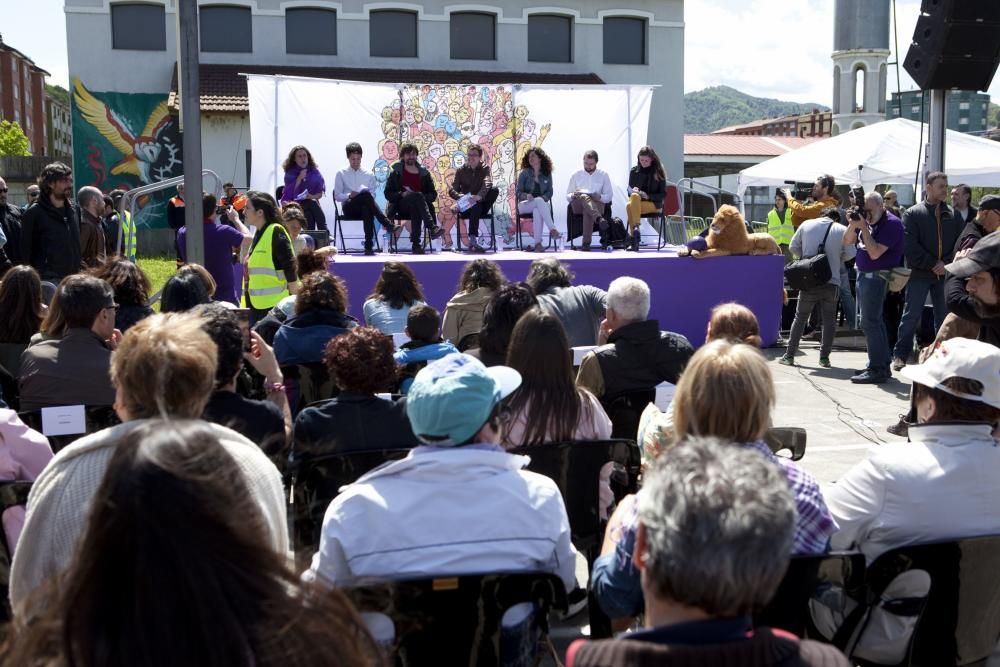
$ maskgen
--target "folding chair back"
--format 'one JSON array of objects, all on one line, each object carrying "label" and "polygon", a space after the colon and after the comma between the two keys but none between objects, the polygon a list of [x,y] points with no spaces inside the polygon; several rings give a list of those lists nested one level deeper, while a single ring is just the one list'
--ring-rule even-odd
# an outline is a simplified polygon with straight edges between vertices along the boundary
[{"label": "folding chair back", "polygon": [[60,435],[50,435],[43,426],[42,409],[37,410],[18,412],[20,419],[28,426],[46,436],[53,451],[57,452],[82,437],[121,423],[112,406],[85,406],[85,431],[81,433]]},{"label": "folding chair back", "polygon": [[656,389],[654,387],[647,390],[640,390],[602,399],[602,404],[612,423],[612,438],[625,438],[634,440],[637,436],[640,419],[643,412],[649,403],[655,403]]},{"label": "folding chair back", "polygon": [[[0,570],[0,622],[9,621],[12,617],[8,595],[10,576],[10,569],[13,557],[13,547],[8,544],[5,531],[0,529]],[[32,487],[32,482],[22,481],[5,481],[0,483],[0,517],[9,508],[17,506],[26,506],[29,494]]]}]

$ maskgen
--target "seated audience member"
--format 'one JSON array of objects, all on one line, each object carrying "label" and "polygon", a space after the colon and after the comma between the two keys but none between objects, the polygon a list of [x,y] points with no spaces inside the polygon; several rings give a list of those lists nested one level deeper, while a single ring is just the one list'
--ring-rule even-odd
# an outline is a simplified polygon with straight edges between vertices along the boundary
[{"label": "seated audience member", "polygon": [[508,283],[503,286],[491,297],[484,310],[482,327],[479,336],[479,348],[469,349],[465,353],[478,359],[487,367],[505,364],[509,343],[514,327],[523,314],[539,305],[531,288],[525,283]]},{"label": "seated audience member", "polygon": [[944,341],[923,364],[905,366],[900,372],[911,381],[918,422],[907,429],[910,442],[882,445],[870,458],[858,464],[825,491],[830,510],[839,527],[830,542],[833,549],[859,548],[870,562],[884,552],[905,545],[1000,533],[1000,521],[996,509],[1000,501],[1000,487],[992,483],[992,473],[1000,467],[1000,451],[992,434],[1000,419],[1000,350],[987,343],[961,338]]},{"label": "seated audience member", "polygon": [[372,327],[357,327],[331,340],[327,346],[324,360],[340,391],[336,397],[305,407],[295,419],[292,458],[358,450],[373,450],[411,447],[419,444],[412,432],[402,404],[383,399],[375,394],[389,391],[396,380],[396,367],[393,357],[393,340]]},{"label": "seated audience member", "polygon": [[641,590],[644,601],[644,628],[619,638],[590,642],[579,639],[568,648],[566,667],[645,665],[806,665],[847,667],[850,663],[833,647],[765,627],[752,629],[751,614],[768,603],[782,581],[794,535],[795,504],[780,470],[749,449],[694,437],[671,449],[669,460],[657,462],[648,473],[636,509],[635,566],[641,573]]},{"label": "seated audience member", "polygon": [[293,252],[298,255],[306,251],[315,251],[315,241],[312,236],[303,233],[303,228],[307,223],[305,215],[298,203],[287,203],[282,209],[281,216],[282,224],[286,227],[292,242]]},{"label": "seated audience member", "polygon": [[338,591],[315,592],[296,579],[283,552],[276,550],[259,494],[225,429],[197,421],[151,420],[118,435],[102,457],[107,474],[89,478],[87,493],[94,512],[80,515],[71,536],[80,540],[63,572],[29,600],[38,616],[14,632],[2,658],[5,664],[152,665],[253,665],[261,667],[295,664],[375,665],[375,648],[357,612]]},{"label": "seated audience member", "polygon": [[507,353],[507,365],[518,371],[522,379],[521,386],[506,400],[510,412],[503,440],[504,447],[510,449],[522,446],[574,440],[598,440],[610,438],[612,423],[597,398],[587,390],[574,385],[572,357],[562,326],[554,316],[534,308],[524,314],[514,327]]},{"label": "seated audience member", "polygon": [[346,289],[341,279],[328,273],[317,272],[308,275],[302,279],[302,286],[294,305],[294,314],[281,325],[274,337],[274,349],[278,362],[283,366],[289,365],[318,363],[322,361],[324,350],[331,339],[357,326],[357,322],[348,313],[348,299]]},{"label": "seated audience member", "polygon": [[706,331],[706,342],[718,339],[727,339],[746,344],[759,348],[762,344],[758,321],[753,312],[746,306],[733,302],[716,305],[711,312]]},{"label": "seated audience member", "polygon": [[305,577],[332,586],[348,586],[362,578],[399,579],[494,572],[540,571],[558,574],[568,591],[575,587],[576,553],[571,543],[569,524],[560,492],[551,478],[522,470],[529,460],[506,453],[498,446],[502,438],[501,402],[521,382],[517,372],[503,366],[489,369],[467,355],[453,354],[430,364],[417,375],[407,400],[407,414],[414,434],[426,445],[413,449],[406,458],[380,466],[348,486],[333,500],[325,515],[319,549]]},{"label": "seated audience member", "polygon": [[556,258],[544,258],[532,262],[526,281],[534,291],[542,309],[558,318],[564,327],[570,347],[594,345],[598,343],[598,333],[601,321],[605,317],[607,294],[599,288],[590,285],[572,286],[574,274]]},{"label": "seated audience member", "polygon": [[387,335],[404,333],[408,310],[415,305],[425,303],[425,298],[420,284],[409,266],[401,262],[387,260],[373,290],[363,305],[363,312],[366,325],[375,327]]},{"label": "seated audience member", "polygon": [[482,326],[483,314],[487,303],[491,297],[505,282],[505,278],[499,265],[491,260],[482,258],[471,261],[466,265],[459,283],[458,292],[447,302],[442,321],[442,337],[455,345],[461,351],[478,346],[478,335]]},{"label": "seated audience member", "polygon": [[[273,345],[274,337],[281,324],[294,315],[296,294],[291,294],[282,299],[263,317],[254,324],[253,330],[259,333],[268,345]],[[325,273],[327,269],[326,259],[322,254],[307,250],[297,256],[295,261],[297,274],[299,282],[311,273]]]},{"label": "seated audience member", "polygon": [[20,372],[18,378],[22,410],[37,410],[44,407],[82,404],[92,406],[110,405],[115,402],[115,393],[109,374],[112,353],[121,338],[121,332],[115,328],[116,306],[112,289],[106,282],[88,275],[76,274],[66,277],[60,284],[57,291],[60,312],[66,328],[55,338],[49,338],[28,347],[22,356]]},{"label": "seated audience member", "polygon": [[[263,451],[273,457],[283,453],[291,430],[291,414],[283,386],[284,379],[272,350],[256,333],[251,332],[251,352],[244,353],[244,336],[235,313],[217,302],[198,307],[195,312],[200,316],[203,328],[217,347],[217,368],[215,389],[205,409],[204,419],[230,428],[260,446]],[[245,358],[263,378],[267,401],[251,400],[236,393],[237,379]]]},{"label": "seated audience member", "polygon": [[[27,345],[33,335],[38,332],[44,315],[42,300],[41,283],[37,272],[32,267],[24,265],[15,265],[4,274],[0,284],[0,344],[10,344]],[[7,368],[10,372],[15,373],[17,369]]]},{"label": "seated audience member", "polygon": [[427,363],[458,351],[452,343],[442,340],[439,332],[440,320],[438,311],[429,305],[423,304],[412,307],[407,318],[407,326],[404,333],[411,339],[394,354],[395,362],[401,366],[399,370],[400,381],[398,385],[399,393],[405,394],[410,384],[418,371],[427,365]]},{"label": "seated audience member", "polygon": [[[466,163],[455,171],[452,184],[448,192],[450,197],[457,202],[464,196],[468,195],[471,199],[472,205],[464,211],[459,211],[457,204],[454,210],[461,215],[468,217],[468,252],[481,254],[486,252],[484,248],[478,244],[479,220],[492,206],[499,194],[499,190],[493,186],[489,168],[483,161],[483,148],[477,144],[473,144],[468,147]],[[461,247],[461,238],[458,243]]]},{"label": "seated audience member", "polygon": [[[42,583],[55,580],[79,558],[78,541],[85,531],[91,507],[103,507],[93,502],[112,458],[128,434],[154,418],[198,419],[203,413],[214,387],[217,369],[216,346],[202,328],[202,320],[195,314],[156,314],[137,323],[122,340],[114,354],[111,373],[117,395],[114,408],[123,423],[86,436],[58,452],[36,480],[29,501],[27,516],[11,571],[10,595],[15,614],[24,613],[22,602]],[[284,555],[289,548],[284,493],[279,472],[255,444],[223,426],[205,425],[237,464],[252,497],[252,504],[262,512],[261,530],[270,549]],[[164,540],[157,542],[157,550],[173,545],[187,552],[186,541],[160,524]],[[227,514],[248,525],[246,514],[231,511],[232,507],[222,504]],[[131,489],[150,488],[135,484],[128,475],[121,478],[112,475],[108,478],[128,480]],[[123,529],[134,549],[136,536],[129,527]],[[152,422],[150,430],[164,429],[160,422]],[[95,554],[107,565],[107,553]],[[156,525],[148,515],[144,525]],[[154,495],[160,496],[163,490],[158,487]],[[187,526],[186,521],[175,524]]]},{"label": "seated audience member", "polygon": [[[46,437],[25,425],[14,410],[0,407],[0,481],[34,481],[53,457],[53,453]],[[4,535],[9,551],[14,551],[25,520],[25,506],[18,505],[7,508],[2,515]]]},{"label": "seated audience member", "polygon": [[211,302],[211,297],[203,278],[198,272],[191,270],[186,271],[182,270],[170,277],[166,282],[161,293],[160,312],[164,313],[179,312],[187,312],[200,305]]},{"label": "seated audience member", "polygon": [[[789,459],[775,456],[763,439],[770,425],[775,401],[775,390],[770,369],[762,353],[748,345],[717,339],[701,347],[692,357],[677,386],[672,405],[676,442],[691,437],[716,437],[755,454],[782,472],[793,495],[797,517],[792,543],[785,554],[821,554],[826,551],[830,536],[837,529],[814,477]],[[618,506],[609,523],[600,557],[595,561],[592,577],[592,589],[603,610],[613,618],[632,616],[642,610],[640,575],[632,563],[636,524],[636,496],[628,496]],[[659,458],[671,463],[676,448],[664,448]]]},{"label": "seated audience member", "polygon": [[659,330],[659,321],[646,319],[650,308],[650,293],[648,285],[644,281],[629,277],[619,277],[611,283],[607,296],[607,315],[601,326],[601,346],[583,357],[576,380],[577,384],[590,391],[607,406],[618,397],[637,391],[650,390],[663,381],[675,385],[694,349],[683,335]]},{"label": "seated audience member", "polygon": [[346,153],[349,163],[348,167],[338,172],[335,178],[335,187],[334,198],[341,204],[344,217],[348,219],[358,219],[362,220],[365,237],[364,242],[364,251],[366,255],[374,255],[373,242],[375,231],[374,223],[376,219],[391,234],[395,228],[375,201],[376,181],[374,174],[362,166],[363,151],[360,144],[353,142],[346,145]]},{"label": "seated audience member", "polygon": [[114,298],[118,306],[115,323],[117,328],[124,333],[136,323],[155,312],[147,304],[151,287],[148,278],[145,273],[137,264],[121,258],[114,258],[94,271],[95,276],[107,282],[114,291]]},{"label": "seated audience member", "polygon": [[[238,212],[232,207],[227,208],[225,223],[217,218],[217,200],[214,194],[204,193],[202,197],[204,257],[204,267],[217,285],[212,298],[239,306],[236,278],[233,267],[234,263],[233,249],[249,248],[254,236],[253,232],[241,222]],[[186,239],[188,231],[186,225],[179,229],[177,236],[180,258],[186,262],[187,258]]]}]

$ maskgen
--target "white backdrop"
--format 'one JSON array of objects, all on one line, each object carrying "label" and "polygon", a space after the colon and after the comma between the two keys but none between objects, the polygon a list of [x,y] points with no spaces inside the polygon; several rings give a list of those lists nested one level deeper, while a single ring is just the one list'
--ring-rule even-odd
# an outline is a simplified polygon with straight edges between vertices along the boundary
[{"label": "white backdrop", "polygon": [[494,210],[498,235],[511,228],[514,187],[521,157],[531,146],[542,146],[554,164],[554,209],[557,225],[565,231],[565,191],[571,174],[582,167],[582,153],[591,148],[600,154],[599,168],[609,172],[614,188],[613,214],[624,219],[628,171],[635,163],[637,150],[646,143],[652,87],[646,86],[553,86],[389,85],[291,77],[250,75],[248,79],[252,156],[251,187],[273,193],[284,180],[281,165],[293,145],[307,145],[325,178],[328,194],[320,202],[331,224],[334,218],[333,192],[335,173],[346,166],[345,145],[355,140],[364,147],[364,167],[375,172],[379,187],[375,195],[384,202],[380,189],[391,164],[397,160],[399,137],[417,144],[423,164],[430,170],[439,192],[438,215],[447,230],[454,224],[446,191],[455,169],[462,165],[468,144],[477,142],[484,147],[495,185],[502,191]]}]

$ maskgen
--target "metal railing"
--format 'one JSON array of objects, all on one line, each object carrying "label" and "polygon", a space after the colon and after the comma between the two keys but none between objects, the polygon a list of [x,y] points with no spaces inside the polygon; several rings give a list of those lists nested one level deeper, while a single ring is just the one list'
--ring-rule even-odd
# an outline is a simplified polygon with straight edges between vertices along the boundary
[{"label": "metal railing", "polygon": [[[126,209],[131,214],[133,204],[138,197],[174,187],[184,182],[184,174],[176,177],[141,186],[127,191],[119,203],[118,211],[119,217],[118,238],[116,246],[116,254],[121,255],[122,244],[124,231],[124,216]],[[214,185],[211,190],[218,198],[222,193],[222,181],[216,173],[205,168],[202,172],[203,185],[206,176],[210,176],[214,181]],[[135,235],[135,218],[132,217],[131,231]]]},{"label": "metal railing", "polygon": [[678,191],[680,198],[681,208],[680,212],[682,216],[685,211],[685,192],[692,197],[697,196],[708,199],[712,204],[712,218],[719,209],[721,197],[726,196],[731,197],[736,207],[742,209],[742,199],[737,193],[718,187],[708,184],[697,182],[691,177],[681,178],[677,183]]}]

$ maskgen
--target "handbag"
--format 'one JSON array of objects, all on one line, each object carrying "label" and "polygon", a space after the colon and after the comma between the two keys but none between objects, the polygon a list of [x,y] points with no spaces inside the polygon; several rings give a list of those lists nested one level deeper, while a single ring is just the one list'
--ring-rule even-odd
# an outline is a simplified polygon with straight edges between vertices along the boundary
[{"label": "handbag", "polygon": [[797,260],[790,263],[784,268],[784,277],[790,288],[800,291],[811,289],[821,286],[829,282],[832,277],[832,273],[826,253],[824,252],[827,239],[834,223],[831,221],[817,250],[817,254],[811,257]]}]

